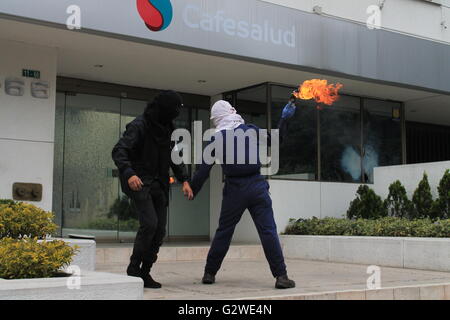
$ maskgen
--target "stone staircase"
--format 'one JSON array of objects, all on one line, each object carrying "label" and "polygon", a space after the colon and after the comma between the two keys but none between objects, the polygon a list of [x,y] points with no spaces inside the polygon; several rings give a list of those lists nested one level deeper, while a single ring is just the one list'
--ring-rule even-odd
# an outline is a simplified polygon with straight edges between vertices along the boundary
[{"label": "stone staircase", "polygon": [[[182,244],[170,244],[161,246],[158,256],[158,262],[193,261],[205,261],[209,250],[209,243],[199,244],[194,244],[184,243]],[[102,244],[97,246],[96,251],[96,270],[102,270],[104,271],[113,270],[127,265],[132,252],[132,244],[110,245]],[[257,260],[264,259],[264,253],[261,245],[243,244],[241,245],[232,245],[229,250],[226,257],[227,260]]]}]

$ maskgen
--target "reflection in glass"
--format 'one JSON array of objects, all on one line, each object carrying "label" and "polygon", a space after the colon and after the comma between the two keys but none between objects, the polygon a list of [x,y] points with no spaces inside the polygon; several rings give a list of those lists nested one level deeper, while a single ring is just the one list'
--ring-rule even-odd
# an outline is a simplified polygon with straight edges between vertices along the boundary
[{"label": "reflection in glass", "polygon": [[363,166],[366,183],[374,183],[373,174],[373,168],[380,166],[385,166],[401,164],[402,153],[401,142],[401,125],[400,120],[392,118],[393,109],[399,109],[401,105],[395,102],[390,102],[372,99],[364,99],[364,110],[363,115],[364,133]]},{"label": "reflection in glass", "polygon": [[[182,192],[182,188],[181,184],[174,184],[171,189],[170,196],[168,226],[168,233],[171,238],[175,238],[179,237],[186,238],[194,237],[199,238],[209,239],[209,214],[210,210],[209,205],[209,194],[210,196],[209,179],[203,187],[202,190],[193,201],[187,201]],[[191,108],[193,121],[201,121],[203,132],[209,128],[209,110],[198,109],[194,107]],[[183,112],[176,121],[176,128],[185,128],[192,132],[191,125],[189,118],[189,109],[186,107]],[[195,153],[193,149],[191,155],[191,159],[195,158]],[[189,173],[195,165],[188,165]],[[194,148],[195,139],[191,147]],[[203,146],[207,145],[205,141]]]},{"label": "reflection in glass", "polygon": [[321,180],[325,181],[346,182],[361,182],[361,150],[360,113],[360,99],[355,97],[345,96],[341,96],[339,100],[331,106],[326,106],[320,111],[321,157]]},{"label": "reflection in glass", "polygon": [[[181,111],[179,116],[174,120],[174,125],[176,129],[185,129],[189,131],[192,135],[191,121],[190,116],[191,109],[187,106],[184,106],[184,107]],[[188,175],[191,175],[192,169],[192,165],[187,163],[186,168]],[[172,171],[170,171],[170,175],[174,177],[174,175]],[[193,150],[191,150],[191,155],[193,152]],[[184,153],[182,152],[179,154],[181,155]],[[178,180],[177,183],[179,183]]]},{"label": "reflection in glass", "polygon": [[112,239],[117,238],[118,220],[111,217],[110,212],[118,197],[119,187],[118,179],[114,178],[112,172],[115,167],[111,157],[111,150],[118,140],[120,124],[120,98],[115,98],[80,94],[73,96],[66,95],[65,134],[64,153],[63,214],[63,235],[74,233],[79,233],[96,236],[97,239],[105,238]]},{"label": "reflection in glass", "polygon": [[242,90],[237,92],[237,98],[235,108],[239,114],[243,117],[246,123],[250,123],[255,125],[261,128],[267,128],[267,86],[265,85],[255,87],[251,88]]},{"label": "reflection in glass", "polygon": [[[297,103],[297,110],[295,116],[289,120],[289,126],[287,136],[280,148],[280,167],[278,175],[272,178],[287,179],[316,180],[317,164],[317,115],[316,104],[310,101],[299,101]],[[277,128],[281,116],[282,110],[288,101],[294,88],[290,88],[278,86],[272,86],[272,91],[271,114],[272,128]]]}]

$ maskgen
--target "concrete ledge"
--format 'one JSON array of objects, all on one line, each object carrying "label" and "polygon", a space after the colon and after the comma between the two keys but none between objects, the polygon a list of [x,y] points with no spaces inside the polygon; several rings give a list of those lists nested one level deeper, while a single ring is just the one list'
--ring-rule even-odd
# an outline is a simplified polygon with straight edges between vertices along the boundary
[{"label": "concrete ledge", "polygon": [[[0,300],[143,300],[143,281],[139,278],[125,276],[116,274],[85,271],[81,275],[78,280],[75,276],[67,277],[38,279],[5,280],[0,278]],[[68,284],[74,285],[80,283],[80,289],[70,289]]]},{"label": "concrete ledge", "polygon": [[73,258],[71,265],[80,267],[81,270],[88,271],[94,271],[96,264],[96,242],[93,240],[86,240],[70,239],[62,238],[64,239],[56,238],[51,238],[46,240],[48,241],[57,240],[61,240],[65,242],[74,248],[75,245],[79,247],[77,254]]},{"label": "concrete ledge", "polygon": [[429,238],[425,239],[415,238],[406,238],[404,241],[404,254],[403,259],[405,268],[411,268],[429,270],[450,271],[450,239],[435,239]]},{"label": "concrete ledge", "polygon": [[[164,246],[160,248],[158,256],[158,262],[185,261],[205,261],[209,250],[209,246],[177,247]],[[132,246],[127,247],[100,247],[96,249],[97,265],[110,265],[119,264],[123,265],[128,264],[132,251]],[[227,260],[253,260],[264,259],[264,253],[262,247],[259,245],[232,245],[229,250],[226,257]]]},{"label": "concrete ledge", "polygon": [[327,292],[304,294],[282,295],[262,297],[257,297],[241,298],[236,300],[450,300],[450,283],[444,284],[416,286],[398,287],[383,288],[368,290],[355,290],[343,291]]},{"label": "concrete ledge", "polygon": [[371,264],[383,266],[398,267],[403,267],[402,249],[403,245],[402,240],[393,238],[367,238],[337,237],[330,241],[329,242],[329,260],[335,262],[356,263]]},{"label": "concrete ledge", "polygon": [[321,236],[310,236],[284,235],[280,237],[282,243],[284,252],[286,258],[301,259],[306,259],[330,262],[365,264],[394,267],[450,272],[450,239],[436,238],[372,237]]}]

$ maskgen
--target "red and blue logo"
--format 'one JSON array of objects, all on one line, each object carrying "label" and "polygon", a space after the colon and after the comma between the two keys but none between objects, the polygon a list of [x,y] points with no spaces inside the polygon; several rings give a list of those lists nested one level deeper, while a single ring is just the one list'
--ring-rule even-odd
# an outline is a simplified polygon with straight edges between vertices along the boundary
[{"label": "red and blue logo", "polygon": [[137,8],[140,15],[143,20],[148,28],[153,31],[161,31],[166,29],[170,24],[172,20],[173,16],[173,8],[170,0],[137,0]]}]

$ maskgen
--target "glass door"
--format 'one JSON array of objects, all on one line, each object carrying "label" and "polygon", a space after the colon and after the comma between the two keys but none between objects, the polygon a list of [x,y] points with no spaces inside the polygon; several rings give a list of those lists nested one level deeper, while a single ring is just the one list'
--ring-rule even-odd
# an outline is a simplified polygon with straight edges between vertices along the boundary
[{"label": "glass door", "polygon": [[[182,185],[178,183],[172,185],[170,196],[169,210],[168,229],[169,238],[176,240],[184,239],[209,240],[210,220],[210,197],[209,178],[194,201],[189,201],[185,198],[182,192]],[[191,114],[194,121],[202,121],[202,132],[209,128],[209,111],[207,110],[192,108]],[[189,118],[188,110],[186,107],[185,111],[176,122],[176,127],[189,129],[192,133],[191,126],[192,122]],[[196,167],[195,165],[188,165],[188,170],[193,173]],[[192,136],[192,146],[195,147],[196,140]],[[195,153],[191,152],[193,160]]]},{"label": "glass door", "polygon": [[[85,94],[78,94],[58,92],[56,108],[53,207],[56,222],[61,226],[59,234],[66,238],[70,235],[94,236],[99,241],[133,242],[139,225],[133,204],[121,190],[117,169],[111,157],[112,149],[125,130],[127,124],[143,113],[147,105],[147,101]],[[189,202],[183,197],[180,183],[175,183],[171,187],[167,226],[168,236],[172,238],[192,238],[196,240],[209,238],[209,183],[205,184],[202,192],[195,201]],[[179,118],[175,122],[176,127],[191,129],[192,120],[202,120],[204,130],[209,128],[209,111],[186,107]],[[195,167],[188,164],[188,170],[190,174]]]},{"label": "glass door", "polygon": [[98,240],[116,240],[118,236],[118,220],[113,211],[119,195],[119,180],[113,177],[115,167],[111,157],[111,152],[119,137],[120,119],[120,98],[81,94],[66,95],[64,126],[62,202],[62,234],[65,238],[70,234],[93,235]]}]

